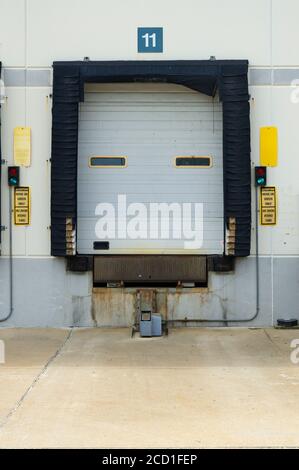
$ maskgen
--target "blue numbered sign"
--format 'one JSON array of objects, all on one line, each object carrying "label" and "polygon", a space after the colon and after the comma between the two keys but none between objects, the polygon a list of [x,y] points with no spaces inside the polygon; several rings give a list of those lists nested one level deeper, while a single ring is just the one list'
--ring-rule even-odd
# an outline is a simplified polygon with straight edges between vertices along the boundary
[{"label": "blue numbered sign", "polygon": [[163,27],[138,27],[138,53],[163,53]]}]

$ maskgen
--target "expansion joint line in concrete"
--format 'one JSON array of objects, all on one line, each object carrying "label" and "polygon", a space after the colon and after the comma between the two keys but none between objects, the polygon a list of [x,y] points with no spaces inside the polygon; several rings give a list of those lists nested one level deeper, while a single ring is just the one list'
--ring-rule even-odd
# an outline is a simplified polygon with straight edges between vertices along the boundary
[{"label": "expansion joint line in concrete", "polygon": [[263,329],[263,331],[265,335],[269,341],[273,346],[276,350],[278,352],[282,355],[283,355],[283,352],[279,346],[274,340],[266,329]]},{"label": "expansion joint line in concrete", "polygon": [[37,375],[18,401],[16,403],[14,406],[0,422],[0,432],[7,422],[14,414],[20,407],[39,381],[45,374],[50,366],[59,356],[66,345],[71,338],[73,333],[73,328],[71,328],[67,336],[60,346],[55,352],[48,360],[41,370]]}]

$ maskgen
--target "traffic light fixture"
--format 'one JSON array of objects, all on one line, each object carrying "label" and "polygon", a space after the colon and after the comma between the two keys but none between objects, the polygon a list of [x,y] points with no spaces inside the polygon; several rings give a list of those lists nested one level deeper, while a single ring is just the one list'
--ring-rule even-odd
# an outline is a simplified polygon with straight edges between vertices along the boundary
[{"label": "traffic light fixture", "polygon": [[11,187],[15,187],[19,186],[20,182],[20,168],[17,166],[9,166],[8,169],[8,185]]},{"label": "traffic light fixture", "polygon": [[255,183],[256,187],[265,187],[267,184],[267,167],[263,167],[259,166],[260,167],[255,167]]}]

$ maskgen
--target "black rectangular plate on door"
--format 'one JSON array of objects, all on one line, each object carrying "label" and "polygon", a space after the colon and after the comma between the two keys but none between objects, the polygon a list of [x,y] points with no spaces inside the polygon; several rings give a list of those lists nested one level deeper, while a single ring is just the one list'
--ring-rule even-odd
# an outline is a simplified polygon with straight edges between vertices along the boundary
[{"label": "black rectangular plate on door", "polygon": [[93,249],[96,250],[108,250],[110,249],[110,245],[109,242],[105,241],[95,241],[93,244]]}]

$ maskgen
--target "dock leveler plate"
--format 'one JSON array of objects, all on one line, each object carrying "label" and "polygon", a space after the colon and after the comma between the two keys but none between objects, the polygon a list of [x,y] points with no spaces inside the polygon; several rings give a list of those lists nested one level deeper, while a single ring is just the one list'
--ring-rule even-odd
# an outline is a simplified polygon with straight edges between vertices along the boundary
[{"label": "dock leveler plate", "polygon": [[190,282],[205,283],[207,280],[207,258],[204,256],[182,255],[171,255],[167,256],[161,255],[126,255],[116,255],[108,256],[103,255],[94,257],[94,283],[117,282],[121,281],[126,282],[142,282],[146,283],[159,282]]}]

